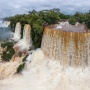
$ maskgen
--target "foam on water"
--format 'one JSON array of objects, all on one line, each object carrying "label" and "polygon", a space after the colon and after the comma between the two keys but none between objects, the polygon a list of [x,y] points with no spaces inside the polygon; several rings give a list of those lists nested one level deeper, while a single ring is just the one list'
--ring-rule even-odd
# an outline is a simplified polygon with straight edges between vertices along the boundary
[{"label": "foam on water", "polygon": [[52,60],[45,57],[42,50],[40,49],[38,49],[30,55],[27,59],[28,63],[27,63],[25,68],[23,72],[22,71],[22,75],[16,75],[11,78],[3,80],[0,80],[0,90],[7,90],[5,89],[10,90],[90,90],[90,69],[89,67],[83,68],[73,68],[71,67],[63,68],[63,66],[60,66],[60,61],[58,60]]}]

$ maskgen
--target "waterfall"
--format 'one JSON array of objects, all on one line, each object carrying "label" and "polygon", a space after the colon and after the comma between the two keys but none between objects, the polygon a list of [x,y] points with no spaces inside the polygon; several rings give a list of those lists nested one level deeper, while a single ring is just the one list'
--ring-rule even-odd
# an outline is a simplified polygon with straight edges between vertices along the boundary
[{"label": "waterfall", "polygon": [[14,47],[13,47],[16,52],[20,51],[21,52],[27,52],[32,45],[32,42],[30,34],[31,33],[31,29],[30,25],[26,24],[24,27],[23,33],[23,37],[19,42],[14,45]]},{"label": "waterfall", "polygon": [[[42,50],[40,49],[38,49],[35,51],[26,58],[27,62],[26,60],[26,69],[35,68],[36,67],[40,67],[40,65],[43,65],[44,61],[44,54]],[[35,57],[36,57],[36,58],[35,59]]]},{"label": "waterfall", "polygon": [[[24,52],[24,51],[28,51],[29,47],[30,49],[30,44],[33,44],[31,43],[31,39],[30,32],[31,34],[31,29],[30,25],[27,25],[27,23],[24,27],[23,35],[23,39],[22,39],[17,43],[14,45],[15,52],[16,50],[15,56],[14,54],[10,62],[8,62],[0,63],[0,79],[4,79],[11,76],[15,74],[19,65],[22,64],[22,59],[26,56],[24,55],[20,56],[22,57],[16,56],[16,53],[18,54],[19,51]],[[13,40],[17,41],[18,40],[19,40],[21,35],[20,34],[21,30],[20,32],[21,28],[21,26],[19,22],[16,24],[16,26]]]},{"label": "waterfall", "polygon": [[17,22],[16,24],[14,36],[12,39],[13,40],[16,42],[18,42],[21,38],[21,26],[20,22]]},{"label": "waterfall", "polygon": [[[1,80],[0,81],[0,90],[23,90],[90,90],[90,69],[89,65],[90,59],[89,61],[90,47],[90,35],[89,31],[85,31],[85,27],[83,25],[77,24],[74,26],[67,24],[69,23],[64,24],[62,23],[60,27],[58,26],[57,24],[52,26],[52,25],[45,27],[45,29],[43,35],[41,49],[37,49],[31,53],[30,54],[27,58],[25,63],[25,67],[21,74],[15,75],[12,77],[7,79]],[[21,50],[26,50],[26,46],[27,46],[30,44],[31,38],[29,34],[31,31],[30,26],[25,24],[23,34],[23,39],[20,40],[14,47],[15,49],[16,47],[18,51]],[[14,65],[15,62],[11,62],[10,67],[13,69],[8,69],[9,67],[8,63],[5,68],[7,67],[7,69],[0,69],[1,73],[1,75],[4,75],[4,71],[6,75],[4,76],[8,76],[7,72],[9,72],[10,75],[12,70],[16,70],[16,68],[12,67],[14,66],[16,67],[17,64]],[[18,62],[21,61],[20,58],[16,58],[16,60],[14,60]],[[3,66],[4,68],[4,65],[0,65]],[[57,26],[59,27],[57,28],[56,28]],[[65,28],[68,27],[67,29]],[[75,29],[76,27],[76,31]]]},{"label": "waterfall", "polygon": [[31,29],[30,25],[26,24],[24,27],[23,35],[23,39],[27,45],[27,48],[31,47],[32,43],[31,36]]},{"label": "waterfall", "polygon": [[0,80],[0,90],[13,90],[11,89],[16,90],[77,90],[75,89],[80,90],[90,90],[90,68],[86,68],[82,70],[82,68],[77,68],[77,69],[70,67],[65,68],[67,69],[63,69],[63,68],[60,64],[60,60],[55,60],[46,58],[42,50],[41,49],[37,49],[36,51],[29,55],[29,57],[27,59],[26,65],[24,71],[23,69],[21,76],[20,74],[4,80]]},{"label": "waterfall", "polygon": [[55,59],[60,60],[60,64],[64,66],[65,67],[69,66],[76,67],[83,67],[90,66],[90,55],[89,57],[90,51],[90,32],[86,31],[85,32],[85,28],[84,25],[78,25],[80,26],[76,25],[75,26],[73,25],[68,24],[66,25],[61,25],[62,28],[57,29],[56,26],[58,25],[48,26],[46,27],[44,31],[42,42],[42,46],[41,47],[44,52],[44,53],[47,57]]}]

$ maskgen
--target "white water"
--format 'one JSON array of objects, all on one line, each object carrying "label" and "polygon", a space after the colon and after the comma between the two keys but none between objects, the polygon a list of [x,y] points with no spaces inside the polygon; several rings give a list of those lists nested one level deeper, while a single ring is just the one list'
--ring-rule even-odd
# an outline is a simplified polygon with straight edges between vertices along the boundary
[{"label": "white water", "polygon": [[27,58],[28,62],[27,60],[26,66],[23,72],[22,71],[22,75],[15,75],[12,77],[4,80],[0,80],[0,90],[90,90],[90,72],[89,67],[83,68],[70,68],[72,67],[62,68],[64,67],[60,66],[60,62],[56,60],[52,60],[48,59],[44,56],[43,51],[41,49],[37,49],[34,53]]},{"label": "white water", "polygon": [[18,42],[21,38],[21,26],[20,22],[18,22],[16,23],[15,32],[14,31],[13,36],[12,40],[15,40],[13,41]]},{"label": "white water", "polygon": [[15,49],[15,51],[25,52],[29,50],[28,49],[32,46],[31,36],[30,35],[31,31],[31,27],[30,26],[26,24],[24,27],[23,33],[23,37],[20,41],[19,39],[19,42],[16,43],[13,48]]}]

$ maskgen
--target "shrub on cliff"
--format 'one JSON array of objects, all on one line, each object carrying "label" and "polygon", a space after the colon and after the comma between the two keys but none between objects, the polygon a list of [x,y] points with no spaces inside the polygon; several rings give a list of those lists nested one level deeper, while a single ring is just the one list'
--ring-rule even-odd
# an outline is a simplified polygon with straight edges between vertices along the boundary
[{"label": "shrub on cliff", "polygon": [[27,57],[27,54],[23,59],[22,61],[24,62],[20,65],[19,66],[17,69],[17,73],[19,73],[23,70],[25,66],[25,62]]},{"label": "shrub on cliff", "polygon": [[87,21],[86,24],[87,27],[90,28],[90,21]]},{"label": "shrub on cliff", "polygon": [[11,42],[4,42],[6,43],[2,43],[1,46],[2,48],[6,48],[5,52],[4,50],[1,56],[3,61],[10,61],[15,52],[13,48],[11,47],[13,47],[13,43]]},{"label": "shrub on cliff", "polygon": [[70,17],[69,22],[70,24],[75,25],[77,21],[75,17]]},{"label": "shrub on cliff", "polygon": [[23,69],[25,65],[25,63],[24,63],[20,65],[19,66],[17,69],[17,73],[20,73]]}]

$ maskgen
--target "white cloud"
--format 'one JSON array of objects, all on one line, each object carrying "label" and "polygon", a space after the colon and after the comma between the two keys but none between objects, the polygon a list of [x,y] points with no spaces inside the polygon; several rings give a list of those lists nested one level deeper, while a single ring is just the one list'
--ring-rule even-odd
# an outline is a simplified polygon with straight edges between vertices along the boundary
[{"label": "white cloud", "polygon": [[47,9],[56,8],[60,8],[62,12],[69,13],[69,14],[73,13],[77,11],[84,12],[88,11],[90,8],[90,0],[7,0],[9,1],[5,0],[0,0],[0,17],[4,17],[13,15],[23,13],[29,13],[27,12],[34,9],[38,10]]}]

